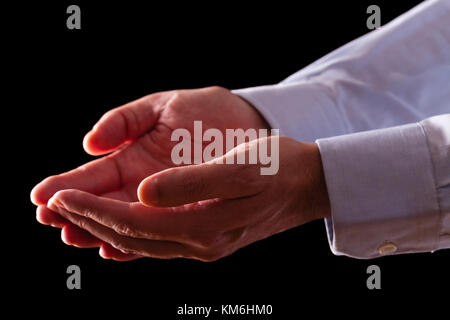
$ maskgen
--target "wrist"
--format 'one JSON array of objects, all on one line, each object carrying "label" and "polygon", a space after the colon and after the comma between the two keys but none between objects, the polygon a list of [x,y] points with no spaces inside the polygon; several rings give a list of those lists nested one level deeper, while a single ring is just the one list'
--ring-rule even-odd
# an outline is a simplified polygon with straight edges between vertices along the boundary
[{"label": "wrist", "polygon": [[253,119],[254,125],[252,126],[256,129],[263,129],[270,130],[271,128],[270,124],[268,123],[264,117],[256,107],[249,101],[242,97],[231,92],[231,93],[239,99],[242,103],[246,105],[246,109],[249,110],[249,114],[248,118]]}]

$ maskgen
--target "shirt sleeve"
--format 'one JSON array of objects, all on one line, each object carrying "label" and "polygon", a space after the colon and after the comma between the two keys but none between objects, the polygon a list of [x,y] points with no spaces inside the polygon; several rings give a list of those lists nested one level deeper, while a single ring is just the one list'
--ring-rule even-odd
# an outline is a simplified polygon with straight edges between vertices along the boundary
[{"label": "shirt sleeve", "polygon": [[430,0],[424,2],[377,30],[372,31],[334,51],[294,74],[279,84],[236,90],[232,91],[251,103],[266,119],[271,126],[280,130],[280,134],[299,140],[312,142],[320,138],[395,126],[420,121],[432,116],[449,112],[450,108],[450,89],[449,85],[450,63],[450,0]]},{"label": "shirt sleeve", "polygon": [[331,219],[325,219],[330,246],[334,254],[366,259],[392,254],[427,252],[450,247],[450,113],[430,118],[417,123],[317,140],[322,159],[325,177],[331,205]]}]

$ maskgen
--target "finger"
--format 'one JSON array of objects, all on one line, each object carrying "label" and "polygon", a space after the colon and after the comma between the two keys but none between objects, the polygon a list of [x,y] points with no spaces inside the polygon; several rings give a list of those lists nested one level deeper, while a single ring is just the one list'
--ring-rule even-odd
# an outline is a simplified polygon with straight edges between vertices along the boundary
[{"label": "finger", "polygon": [[216,198],[229,199],[244,197],[254,195],[262,191],[263,186],[260,180],[259,167],[255,165],[250,165],[238,164],[234,165],[230,164],[225,165],[209,162],[201,164],[172,168],[157,173],[143,180],[138,188],[138,196],[141,202],[149,206],[158,206],[162,207],[177,206],[203,200]]},{"label": "finger", "polygon": [[83,190],[90,193],[99,194],[119,189],[121,184],[120,174],[117,161],[114,157],[105,157],[90,162],[73,170],[62,174],[49,177],[44,180],[36,186],[35,186],[31,192],[31,201],[36,205],[44,205],[52,197],[54,193],[60,190],[73,188]]},{"label": "finger", "polygon": [[[69,245],[81,248],[89,248],[100,247],[99,253],[103,258],[107,259],[111,259],[119,261],[129,261],[137,259],[141,257],[137,255],[132,255],[126,254],[112,247],[108,244],[91,235],[90,233],[85,230],[80,228],[68,221],[65,218],[66,224],[62,229],[61,236],[63,242]],[[54,214],[59,216],[56,212]]]},{"label": "finger", "polygon": [[100,247],[99,254],[102,258],[107,259],[112,259],[118,261],[130,261],[138,259],[143,257],[143,256],[131,254],[127,254],[122,252],[121,251],[116,249],[107,243],[103,242],[101,246]]},{"label": "finger", "polygon": [[[71,225],[71,223],[65,219],[58,213],[49,209],[46,205],[39,205],[36,210],[36,218],[39,223],[46,225],[48,225],[59,228],[62,228],[67,225]],[[137,197],[130,200],[131,196],[122,191],[116,191],[103,194],[102,197],[117,200],[128,202],[133,201],[137,201]]]},{"label": "finger", "polygon": [[116,233],[132,237],[141,238],[151,238],[157,240],[177,240],[180,234],[185,234],[185,227],[188,223],[187,215],[183,215],[172,210],[163,208],[149,208],[138,203],[130,203],[93,195],[79,190],[70,189],[59,191],[48,201],[48,209],[59,213],[61,208],[75,214],[89,218],[109,228],[113,229]]},{"label": "finger", "polygon": [[39,222],[46,225],[50,225],[54,227],[63,228],[61,236],[64,243],[78,247],[87,248],[95,247],[99,247],[102,241],[93,236],[84,230],[77,227],[57,213],[49,209],[45,206],[38,206],[37,211],[36,217]]},{"label": "finger", "polygon": [[[48,225],[59,228],[63,228],[66,225],[71,223],[63,218],[62,216],[55,212],[50,210],[44,205],[38,205],[36,212],[36,217],[37,221],[44,225]],[[134,197],[133,197],[126,192],[122,190],[110,192],[101,195],[103,197],[124,201],[130,202],[138,200],[136,193]]]},{"label": "finger", "polygon": [[46,225],[50,225],[54,227],[62,228],[66,225],[70,223],[65,219],[55,212],[50,210],[45,206],[41,205],[37,207],[36,212],[36,218],[39,223]]},{"label": "finger", "polygon": [[87,248],[100,247],[103,242],[86,231],[69,222],[62,228],[61,235],[62,241],[67,244],[70,245],[81,248]]},{"label": "finger", "polygon": [[219,202],[215,200],[207,201],[202,203],[173,208],[153,208],[145,206],[138,202],[134,203],[129,203],[97,196],[78,190],[63,190],[56,193],[48,202],[48,206],[51,210],[60,213],[60,209],[88,218],[114,231],[119,234],[131,237],[158,240],[178,241],[191,245],[196,245],[196,236],[208,233],[212,234],[238,228],[248,223],[248,219],[241,216],[241,210],[256,212],[260,209],[257,202],[246,201],[242,203],[237,200],[232,200]]},{"label": "finger", "polygon": [[185,257],[193,257],[189,251],[188,248],[176,242],[166,241],[159,241],[143,239],[138,239],[125,236],[118,234],[113,230],[98,223],[88,218],[70,212],[62,207],[58,207],[58,213],[71,222],[81,228],[87,231],[96,237],[109,244],[116,249],[127,254],[166,259],[170,258]]},{"label": "finger", "polygon": [[92,155],[101,155],[113,151],[127,141],[135,139],[151,129],[156,122],[158,105],[153,105],[148,97],[144,97],[117,108],[111,110],[102,116],[91,131],[86,135],[83,141],[83,146],[86,152]]}]

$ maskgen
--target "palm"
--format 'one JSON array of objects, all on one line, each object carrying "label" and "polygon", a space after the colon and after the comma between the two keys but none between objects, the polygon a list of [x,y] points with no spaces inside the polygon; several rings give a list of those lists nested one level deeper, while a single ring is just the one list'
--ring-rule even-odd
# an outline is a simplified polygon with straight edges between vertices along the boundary
[{"label": "palm", "polygon": [[140,182],[145,178],[157,172],[174,166],[171,157],[172,146],[178,142],[171,141],[172,131],[178,128],[184,128],[190,131],[193,140],[193,123],[197,120],[202,120],[203,129],[216,128],[224,132],[226,128],[256,128],[261,127],[259,119],[245,118],[241,117],[248,105],[239,98],[232,95],[224,99],[215,99],[216,104],[212,105],[210,96],[197,96],[191,97],[190,101],[166,106],[161,112],[155,125],[137,139],[120,150],[109,156],[116,164],[115,169],[119,172],[111,174],[117,174],[120,178],[120,185],[118,190],[102,192],[103,196],[131,202],[138,200],[136,191]]},{"label": "palm", "polygon": [[[138,186],[143,179],[161,170],[174,166],[170,158],[172,147],[176,142],[171,141],[172,131],[178,128],[184,128],[190,131],[193,138],[193,124],[197,119],[202,121],[203,129],[216,128],[223,132],[228,128],[266,128],[267,124],[247,103],[224,88],[204,88],[206,89],[166,92],[151,95],[114,110],[110,111],[110,115],[104,120],[96,134],[101,136],[87,148],[100,150],[97,154],[115,151],[110,154],[64,174],[45,180],[34,189],[32,197],[36,204],[43,205],[58,190],[71,188],[78,189],[106,197],[129,202],[134,202],[138,200],[137,193]],[[147,120],[149,112],[157,109],[157,115],[153,121]],[[129,143],[123,144],[126,139]]]}]

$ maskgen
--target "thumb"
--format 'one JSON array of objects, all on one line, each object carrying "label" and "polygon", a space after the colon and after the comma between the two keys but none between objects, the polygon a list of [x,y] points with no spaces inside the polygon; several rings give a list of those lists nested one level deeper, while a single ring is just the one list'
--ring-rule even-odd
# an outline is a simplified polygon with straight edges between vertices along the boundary
[{"label": "thumb", "polygon": [[158,206],[162,207],[177,206],[203,200],[217,198],[230,199],[250,196],[261,192],[263,188],[259,168],[257,165],[240,164],[219,164],[212,162],[207,162],[202,164],[171,168],[155,174],[143,180],[139,186],[138,191],[139,200],[144,204],[150,206]]},{"label": "thumb", "polygon": [[131,140],[134,140],[152,128],[156,122],[157,116],[157,108],[150,103],[147,96],[114,109],[113,109],[104,114],[91,131],[86,134],[83,141],[83,147],[88,154],[95,155],[102,155],[114,151],[124,143]]}]

